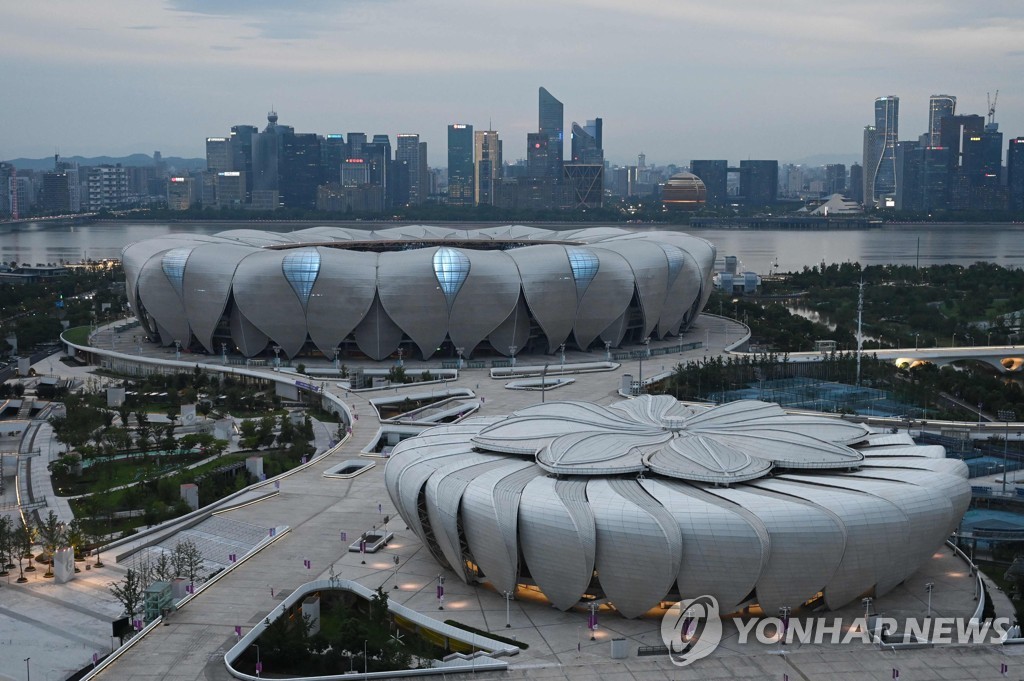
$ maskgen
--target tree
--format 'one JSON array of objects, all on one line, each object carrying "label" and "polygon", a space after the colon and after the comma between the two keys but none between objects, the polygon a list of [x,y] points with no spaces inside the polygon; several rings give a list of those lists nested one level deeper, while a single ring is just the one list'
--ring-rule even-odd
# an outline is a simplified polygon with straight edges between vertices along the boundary
[{"label": "tree", "polygon": [[10,569],[13,565],[11,559],[15,544],[14,529],[14,524],[11,518],[6,515],[0,515],[0,576],[4,576],[8,574]]},{"label": "tree", "polygon": [[188,579],[190,584],[194,585],[203,567],[203,557],[197,545],[190,539],[184,539],[177,542],[173,550],[171,561],[176,575]]},{"label": "tree", "polygon": [[47,558],[48,566],[44,577],[53,577],[53,572],[54,554],[64,541],[64,530],[63,525],[54,511],[50,510],[46,518],[38,523],[38,535]]},{"label": "tree", "polygon": [[[17,555],[20,576],[17,581],[21,583],[28,581],[24,576],[24,571],[34,571],[35,569],[32,563],[32,548],[35,538],[35,530],[31,523],[26,523],[22,517],[19,527],[15,530],[14,540],[15,542],[14,550]],[[28,558],[30,563],[28,568],[23,568],[23,559]]]},{"label": "tree", "polygon": [[159,556],[153,564],[153,573],[156,579],[163,581],[169,581],[176,576],[171,553],[166,551],[161,551]]},{"label": "tree", "polygon": [[72,547],[76,560],[80,560],[82,555],[82,550],[85,543],[85,532],[81,522],[78,518],[74,518],[67,526],[64,538],[68,545]]},{"label": "tree", "polygon": [[122,581],[110,583],[108,587],[110,592],[122,605],[127,616],[131,618],[137,613],[145,595],[145,585],[140,574],[136,570],[129,568]]}]

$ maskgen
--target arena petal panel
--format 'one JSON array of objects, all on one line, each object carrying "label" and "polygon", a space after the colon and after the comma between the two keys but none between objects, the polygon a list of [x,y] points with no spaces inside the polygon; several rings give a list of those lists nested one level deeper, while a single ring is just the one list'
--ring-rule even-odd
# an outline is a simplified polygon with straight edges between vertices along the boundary
[{"label": "arena petal panel", "polygon": [[[426,432],[403,441],[387,464],[388,491],[403,513],[419,513],[410,528],[467,582],[488,582],[499,592],[527,586],[562,610],[604,599],[626,617],[639,617],[663,601],[714,595],[725,613],[756,604],[769,614],[784,606],[840,607],[866,594],[883,595],[918,570],[941,545],[970,503],[970,487],[963,462],[934,458],[930,450],[833,417],[788,413],[777,405],[748,400],[716,406],[684,405],[667,396],[644,396],[606,406],[570,401],[538,403],[507,416]],[[902,448],[903,456],[865,456],[863,450]]]},{"label": "arena petal panel", "polygon": [[[307,321],[310,339],[325,356],[333,357],[334,350],[355,328],[368,312],[374,300],[377,278],[377,253],[359,253],[331,248],[318,248],[321,260],[320,272],[312,288],[307,307]],[[337,294],[344,290],[344,295]]]}]

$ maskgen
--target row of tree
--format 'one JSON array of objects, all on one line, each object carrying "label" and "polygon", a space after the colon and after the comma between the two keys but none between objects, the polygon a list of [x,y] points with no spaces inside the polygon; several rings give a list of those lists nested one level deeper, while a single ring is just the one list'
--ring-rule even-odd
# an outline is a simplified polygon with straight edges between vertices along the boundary
[{"label": "row of tree", "polygon": [[[19,570],[18,582],[25,582],[24,572],[36,571],[32,561],[38,559],[47,563],[46,577],[53,577],[53,556],[60,548],[70,547],[74,548],[76,558],[80,557],[86,541],[85,534],[81,523],[77,518],[66,524],[62,523],[52,509],[45,518],[36,522],[27,521],[22,516],[16,523],[10,516],[4,515],[0,516],[0,575],[7,575],[14,566],[15,559]],[[44,552],[38,556],[34,555],[33,550],[38,541]],[[28,568],[23,567],[26,559],[30,562]]]},{"label": "row of tree", "polygon": [[130,618],[138,613],[144,601],[146,588],[156,581],[170,581],[177,578],[187,580],[191,586],[204,579],[201,573],[204,567],[203,557],[197,545],[190,539],[186,538],[178,541],[170,552],[161,549],[156,559],[143,561],[133,568],[129,568],[121,580],[108,584],[109,592],[123,605],[125,614]]}]

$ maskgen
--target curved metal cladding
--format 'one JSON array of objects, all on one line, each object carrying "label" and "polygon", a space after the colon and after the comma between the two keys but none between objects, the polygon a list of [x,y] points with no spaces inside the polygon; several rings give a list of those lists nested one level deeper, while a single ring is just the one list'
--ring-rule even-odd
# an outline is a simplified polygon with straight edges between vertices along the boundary
[{"label": "curved metal cladding", "polygon": [[[568,248],[570,263],[579,262],[574,271],[579,299],[573,331],[577,346],[587,348],[593,341],[625,312],[633,297],[635,284],[630,266],[624,257],[612,251],[598,248]],[[592,275],[593,262],[583,256],[588,254],[597,260],[596,272]]]},{"label": "curved metal cladding", "polygon": [[249,357],[277,344],[288,358],[314,346],[327,356],[349,342],[374,359],[386,359],[407,337],[427,359],[446,341],[468,356],[484,341],[502,355],[540,344],[549,353],[572,339],[583,349],[598,339],[617,345],[626,337],[665,337],[691,321],[708,294],[715,248],[703,240],[672,232],[636,233],[616,228],[586,228],[560,232],[517,225],[471,230],[414,225],[371,231],[319,226],[283,234],[249,229],[228,230],[215,235],[168,235],[128,245],[122,252],[129,303],[147,330],[165,344],[195,341],[213,354],[219,350],[218,330],[227,322],[233,344]]},{"label": "curved metal cladding", "polygon": [[325,356],[332,357],[335,349],[355,328],[358,323],[365,318],[374,300],[377,282],[377,253],[361,253],[330,248],[317,248],[320,258],[320,269],[307,304],[306,317],[310,339]]},{"label": "curved metal cladding", "polygon": [[139,275],[139,296],[138,301],[155,322],[157,332],[163,345],[172,345],[176,339],[184,344],[190,337],[191,333],[183,299],[183,272],[191,249],[187,247],[179,247],[160,252],[147,259],[141,268]]},{"label": "curved metal cladding", "polygon": [[477,251],[466,249],[461,252],[469,259],[469,271],[452,302],[448,323],[448,336],[454,346],[463,348],[466,356],[471,355],[476,346],[501,325],[514,311],[520,296],[520,285],[519,274],[514,262],[506,253],[498,251]]},{"label": "curved metal cladding", "polygon": [[215,353],[213,335],[227,307],[231,294],[231,287],[237,265],[246,257],[251,254],[251,250],[241,246],[223,245],[215,249],[196,248],[192,250],[184,272],[184,304],[193,334],[209,353]]},{"label": "curved metal cladding", "polygon": [[[428,248],[395,253],[381,253],[379,257],[377,289],[381,303],[391,319],[418,347],[425,359],[431,357],[446,337],[449,300],[435,271],[434,256],[441,248]],[[445,285],[457,295],[462,283],[456,275]]]},{"label": "curved metal cladding", "polygon": [[607,407],[577,402],[554,402],[531,406],[504,418],[477,419],[429,430],[398,445],[385,470],[386,488],[409,525],[441,563],[452,566],[464,581],[487,580],[497,591],[512,591],[519,584],[535,584],[558,609],[570,609],[587,596],[607,599],[624,617],[637,617],[663,601],[712,594],[726,613],[756,602],[769,614],[783,606],[796,607],[821,594],[827,607],[838,608],[870,592],[880,597],[910,576],[939,548],[970,502],[970,488],[963,462],[936,458],[934,449],[836,419],[787,413],[777,406],[748,400],[714,407],[686,406],[666,396],[645,396]]},{"label": "curved metal cladding", "polygon": [[291,252],[286,250],[259,251],[245,258],[237,267],[233,285],[233,293],[236,306],[243,317],[263,333],[289,357],[295,356],[305,343],[307,333],[304,302],[293,285],[285,276],[285,260]]}]

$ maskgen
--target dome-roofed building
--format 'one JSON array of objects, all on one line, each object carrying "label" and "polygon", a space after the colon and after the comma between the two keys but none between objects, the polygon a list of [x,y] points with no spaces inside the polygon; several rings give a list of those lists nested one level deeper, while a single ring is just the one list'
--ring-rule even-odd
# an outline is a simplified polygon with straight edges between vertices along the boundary
[{"label": "dome-roofed building", "polygon": [[965,463],[946,457],[942,446],[918,446],[907,434],[882,434],[834,417],[787,413],[778,405],[746,400],[712,407],[685,405],[668,396],[644,396],[605,407],[583,402],[548,402],[528,407],[506,417],[476,417],[430,429],[395,446],[384,473],[387,490],[403,518],[435,559],[467,583],[488,582],[500,593],[523,587],[540,592],[555,606],[565,611],[593,598],[606,599],[625,617],[638,617],[662,601],[713,595],[725,614],[755,603],[767,613],[807,604],[835,609],[866,595],[882,596],[916,572],[957,526],[972,498]]},{"label": "dome-roofed building", "polygon": [[697,211],[704,207],[706,199],[706,188],[702,180],[694,174],[687,172],[681,172],[671,176],[664,186],[662,194],[662,202],[666,209],[677,211]]}]

